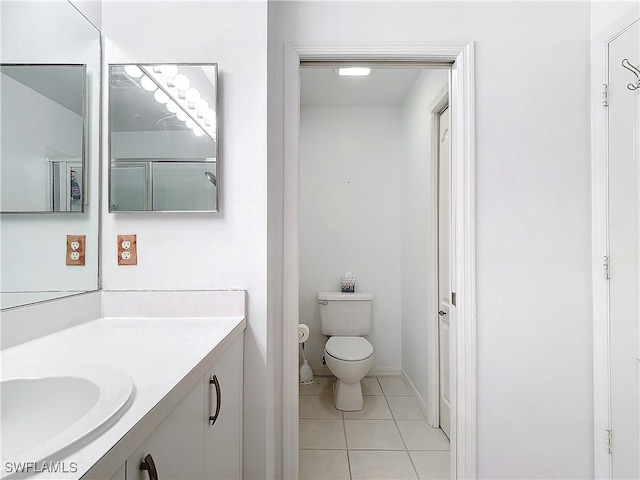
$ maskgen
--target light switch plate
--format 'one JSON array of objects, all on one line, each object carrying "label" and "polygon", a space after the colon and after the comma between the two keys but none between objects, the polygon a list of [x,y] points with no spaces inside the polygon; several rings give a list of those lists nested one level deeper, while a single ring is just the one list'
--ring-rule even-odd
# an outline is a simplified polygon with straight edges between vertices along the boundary
[{"label": "light switch plate", "polygon": [[117,235],[118,249],[118,265],[137,265],[137,237],[134,233],[130,235]]},{"label": "light switch plate", "polygon": [[66,266],[85,266],[85,255],[86,235],[66,235]]}]

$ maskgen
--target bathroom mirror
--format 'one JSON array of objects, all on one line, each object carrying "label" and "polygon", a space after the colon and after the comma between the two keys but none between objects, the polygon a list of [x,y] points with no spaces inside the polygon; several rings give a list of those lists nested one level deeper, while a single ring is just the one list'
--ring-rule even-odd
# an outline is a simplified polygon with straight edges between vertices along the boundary
[{"label": "bathroom mirror", "polygon": [[109,197],[110,212],[218,212],[218,181],[217,64],[128,64],[109,66],[110,140]]},{"label": "bathroom mirror", "polygon": [[31,64],[4,64],[0,64],[0,120],[2,141],[0,145],[0,163],[2,170],[0,181],[0,212],[5,213],[48,212],[84,212],[84,163],[85,101],[86,65]]},{"label": "bathroom mirror", "polygon": [[[99,289],[98,263],[100,126],[101,33],[71,2],[65,0],[25,1],[1,0],[0,5],[0,90],[2,114],[1,120],[0,185],[0,308],[5,309]],[[66,265],[67,235],[85,235],[85,265]]]}]

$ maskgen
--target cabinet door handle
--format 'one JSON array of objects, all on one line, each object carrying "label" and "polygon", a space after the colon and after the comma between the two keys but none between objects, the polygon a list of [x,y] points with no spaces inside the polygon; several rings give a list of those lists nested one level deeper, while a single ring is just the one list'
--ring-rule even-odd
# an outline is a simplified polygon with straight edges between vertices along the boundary
[{"label": "cabinet door handle", "polygon": [[211,421],[211,426],[213,426],[217,420],[220,412],[221,404],[221,390],[219,382],[216,375],[213,375],[210,379],[209,384],[215,386],[216,396],[216,407],[215,414],[209,416],[209,420]]},{"label": "cabinet door handle", "polygon": [[158,480],[158,476],[156,467],[151,454],[147,454],[143,461],[140,465],[140,470],[148,470],[149,480]]}]

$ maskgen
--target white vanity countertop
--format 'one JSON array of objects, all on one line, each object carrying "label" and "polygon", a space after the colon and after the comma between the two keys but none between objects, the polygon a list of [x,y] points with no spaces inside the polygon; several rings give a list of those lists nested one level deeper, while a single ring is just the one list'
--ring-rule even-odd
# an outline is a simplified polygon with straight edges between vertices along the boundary
[{"label": "white vanity countertop", "polygon": [[[159,414],[161,419],[189,390],[216,360],[227,345],[246,328],[246,319],[239,317],[215,317],[211,318],[104,318],[83,324],[0,352],[2,380],[18,375],[23,368],[35,365],[102,365],[122,370],[132,378],[135,386],[133,403],[112,427],[65,458],[53,458],[68,466],[73,462],[77,466],[75,472],[54,475],[47,473],[48,479],[79,478],[86,474],[107,452],[115,459],[127,454],[127,448],[136,448],[155,427]],[[3,459],[2,474],[6,474]],[[148,415],[153,408],[156,415]],[[44,478],[40,473],[33,478]]]}]

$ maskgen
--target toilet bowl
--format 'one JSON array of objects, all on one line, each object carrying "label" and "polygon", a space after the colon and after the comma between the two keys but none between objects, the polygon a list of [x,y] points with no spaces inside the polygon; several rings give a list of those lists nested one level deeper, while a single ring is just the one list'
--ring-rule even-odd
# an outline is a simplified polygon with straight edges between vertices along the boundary
[{"label": "toilet bowl", "polygon": [[361,385],[361,381],[371,368],[373,361],[373,347],[364,337],[340,336],[331,336],[325,345],[324,356],[326,364],[332,373],[336,376],[337,380],[333,388],[333,397],[335,406],[338,410],[349,411],[361,410],[364,406],[364,399]]}]

